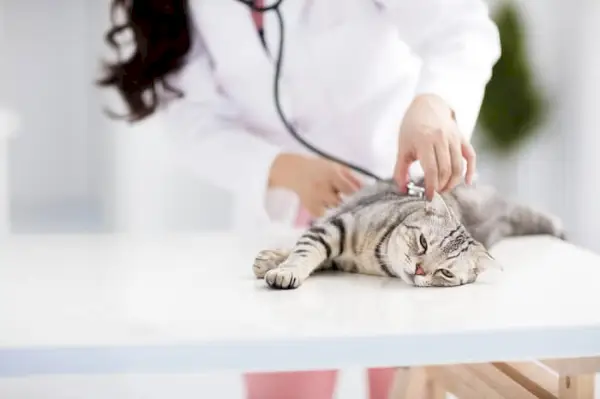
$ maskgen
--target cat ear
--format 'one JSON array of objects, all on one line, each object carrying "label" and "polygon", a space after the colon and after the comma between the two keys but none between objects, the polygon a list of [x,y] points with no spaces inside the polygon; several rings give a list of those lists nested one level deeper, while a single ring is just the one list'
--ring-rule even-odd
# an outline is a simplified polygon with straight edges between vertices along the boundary
[{"label": "cat ear", "polygon": [[487,250],[482,250],[476,260],[475,270],[478,275],[488,270],[492,269],[502,271],[504,270],[504,267],[497,261],[493,257]]},{"label": "cat ear", "polygon": [[446,204],[441,195],[436,192],[434,192],[433,198],[429,201],[426,202],[425,211],[429,214],[436,214],[441,215],[448,214],[449,210]]}]

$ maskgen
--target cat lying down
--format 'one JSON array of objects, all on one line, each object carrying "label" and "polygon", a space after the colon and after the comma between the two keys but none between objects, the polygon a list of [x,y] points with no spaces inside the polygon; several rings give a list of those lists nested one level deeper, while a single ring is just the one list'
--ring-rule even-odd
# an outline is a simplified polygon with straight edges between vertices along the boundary
[{"label": "cat lying down", "polygon": [[315,222],[299,239],[292,249],[262,250],[254,261],[253,270],[256,276],[264,279],[268,286],[278,289],[293,289],[298,287],[316,270],[330,270],[400,278],[408,284],[421,287],[457,286],[474,282],[481,273],[490,268],[501,268],[486,250],[504,237],[530,235],[551,235],[564,239],[563,229],[559,220],[529,207],[509,202],[490,187],[461,184],[449,193],[438,194],[430,201],[415,195],[401,194],[393,183],[387,181],[368,186],[347,199],[343,204]]}]

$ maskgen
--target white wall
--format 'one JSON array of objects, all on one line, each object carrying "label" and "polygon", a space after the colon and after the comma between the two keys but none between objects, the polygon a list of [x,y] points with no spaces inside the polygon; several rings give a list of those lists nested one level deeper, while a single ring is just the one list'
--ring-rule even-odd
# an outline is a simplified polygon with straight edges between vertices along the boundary
[{"label": "white wall", "polygon": [[[559,0],[524,0],[519,2],[523,11],[523,16],[527,22],[528,45],[536,75],[550,103],[552,113],[532,141],[506,160],[495,160],[487,154],[480,154],[481,170],[484,179],[492,182],[505,192],[521,200],[558,214],[563,219],[572,241],[600,252],[600,240],[593,239],[600,234],[600,225],[589,221],[600,220],[600,193],[593,181],[600,165],[596,155],[599,144],[596,138],[600,129],[597,107],[600,88],[599,60],[600,52],[594,38],[599,37],[600,3],[593,1],[567,2]],[[492,0],[493,5],[501,0]]]},{"label": "white wall", "polygon": [[59,223],[65,229],[83,227],[78,224],[83,219],[89,219],[99,214],[101,194],[105,185],[103,157],[106,151],[102,128],[104,123],[99,117],[100,111],[92,93],[93,72],[90,68],[90,50],[99,39],[97,31],[89,38],[91,16],[86,2],[74,0],[35,0],[31,1],[3,0],[1,5],[3,41],[2,52],[2,74],[0,78],[0,104],[6,104],[20,114],[22,123],[18,139],[12,144],[10,162],[13,213],[17,228],[41,228],[45,225]]},{"label": "white wall", "polygon": [[[178,208],[181,212],[169,212],[178,217],[169,219],[168,227],[181,230],[216,228],[226,226],[228,221],[222,216],[229,203],[223,193],[187,176],[168,173],[162,179],[157,167],[160,162],[159,135],[152,122],[131,129],[127,125],[108,120],[102,111],[104,107],[114,108],[116,95],[99,89],[92,83],[99,75],[100,58],[111,54],[102,39],[109,22],[107,3],[72,0],[3,0],[0,6],[3,17],[2,32],[9,33],[2,42],[2,73],[0,77],[0,104],[6,104],[19,113],[23,121],[19,134],[11,149],[10,166],[14,227],[15,231],[80,231],[157,229],[165,226],[156,215],[161,202],[172,210]],[[162,191],[168,198],[160,198],[159,188],[167,189]],[[174,194],[180,197],[181,202],[173,201]],[[181,209],[189,209],[184,218]]]},{"label": "white wall", "polygon": [[566,202],[573,202],[572,208],[575,222],[577,226],[577,241],[584,245],[600,252],[600,187],[598,175],[600,171],[600,47],[597,40],[600,36],[600,2],[591,0],[581,2],[581,20],[577,27],[581,38],[579,49],[580,55],[579,62],[571,63],[575,90],[571,99],[573,112],[571,116],[570,123],[566,128],[574,137],[570,145],[574,150],[567,162],[575,164],[572,172],[570,190]]},{"label": "white wall", "polygon": [[12,165],[17,174],[13,176],[13,193],[17,200],[29,200],[42,198],[53,201],[70,197],[87,196],[89,192],[88,137],[86,133],[87,113],[85,106],[86,89],[81,83],[86,77],[85,59],[82,52],[86,44],[84,35],[74,33],[83,31],[85,26],[85,10],[81,2],[62,0],[55,8],[50,4],[16,1],[2,2],[5,15],[3,30],[9,34],[8,45],[3,49],[2,60],[5,73],[2,86],[2,101],[11,105],[22,117],[21,137],[14,145],[12,151]]}]

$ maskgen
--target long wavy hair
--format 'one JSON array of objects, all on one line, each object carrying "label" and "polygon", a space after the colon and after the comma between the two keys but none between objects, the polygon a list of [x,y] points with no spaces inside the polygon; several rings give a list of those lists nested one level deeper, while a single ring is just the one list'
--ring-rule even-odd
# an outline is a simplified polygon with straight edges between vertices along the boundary
[{"label": "long wavy hair", "polygon": [[[165,99],[161,97],[161,93],[169,93],[179,97],[184,96],[180,90],[169,85],[165,79],[168,75],[179,70],[183,65],[191,46],[191,35],[188,0],[111,0],[111,26],[105,36],[105,41],[117,52],[117,61],[104,63],[104,76],[97,81],[98,86],[115,88],[123,98],[128,109],[129,114],[118,116],[112,113],[113,117],[124,118],[132,122],[141,120],[153,113]],[[129,31],[133,36],[134,51],[131,57],[123,59],[122,55],[123,45],[118,42],[118,36]],[[117,21],[118,12],[124,13],[125,21]]]}]

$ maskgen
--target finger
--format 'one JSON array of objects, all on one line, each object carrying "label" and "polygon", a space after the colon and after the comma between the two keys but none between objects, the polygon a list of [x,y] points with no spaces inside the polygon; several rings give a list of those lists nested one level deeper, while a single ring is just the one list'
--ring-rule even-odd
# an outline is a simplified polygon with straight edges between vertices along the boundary
[{"label": "finger", "polygon": [[341,172],[343,176],[349,183],[353,188],[354,192],[360,190],[358,189],[362,188],[362,183],[360,179],[350,170],[346,168],[343,168]]},{"label": "finger", "polygon": [[398,186],[401,193],[406,193],[409,180],[409,169],[411,165],[415,160],[414,157],[409,156],[406,154],[399,153],[394,170],[394,180]]},{"label": "finger", "polygon": [[435,155],[437,163],[438,177],[438,187],[442,193],[448,184],[450,179],[452,176],[451,155],[450,152],[449,143],[447,139],[439,135],[439,138],[436,142],[434,146]]},{"label": "finger", "polygon": [[333,186],[332,186],[330,190],[326,191],[321,194],[321,201],[324,206],[328,208],[333,208],[337,207],[341,203],[341,199],[338,190],[337,192]]},{"label": "finger", "polygon": [[352,194],[360,189],[360,183],[356,177],[352,175],[350,171],[346,169],[342,169],[339,174],[335,178],[333,184],[337,191],[346,195]]},{"label": "finger", "polygon": [[435,151],[432,144],[424,144],[419,154],[419,160],[423,169],[424,173],[425,187],[425,194],[428,199],[431,200],[435,191],[437,191],[438,187],[438,171],[436,158]]},{"label": "finger", "polygon": [[467,184],[471,185],[472,183],[473,176],[475,172],[476,168],[476,155],[475,151],[473,147],[468,140],[463,138],[462,140],[461,149],[462,155],[465,160],[467,164],[466,169],[466,174],[465,179]]},{"label": "finger", "polygon": [[451,190],[459,184],[462,178],[463,167],[460,140],[452,140],[450,143],[451,169],[451,177],[447,185],[444,187],[443,191],[447,191]]},{"label": "finger", "polygon": [[353,183],[348,179],[341,175],[337,177],[333,183],[334,186],[337,191],[345,195],[349,195],[352,194],[357,191],[357,189]]}]

